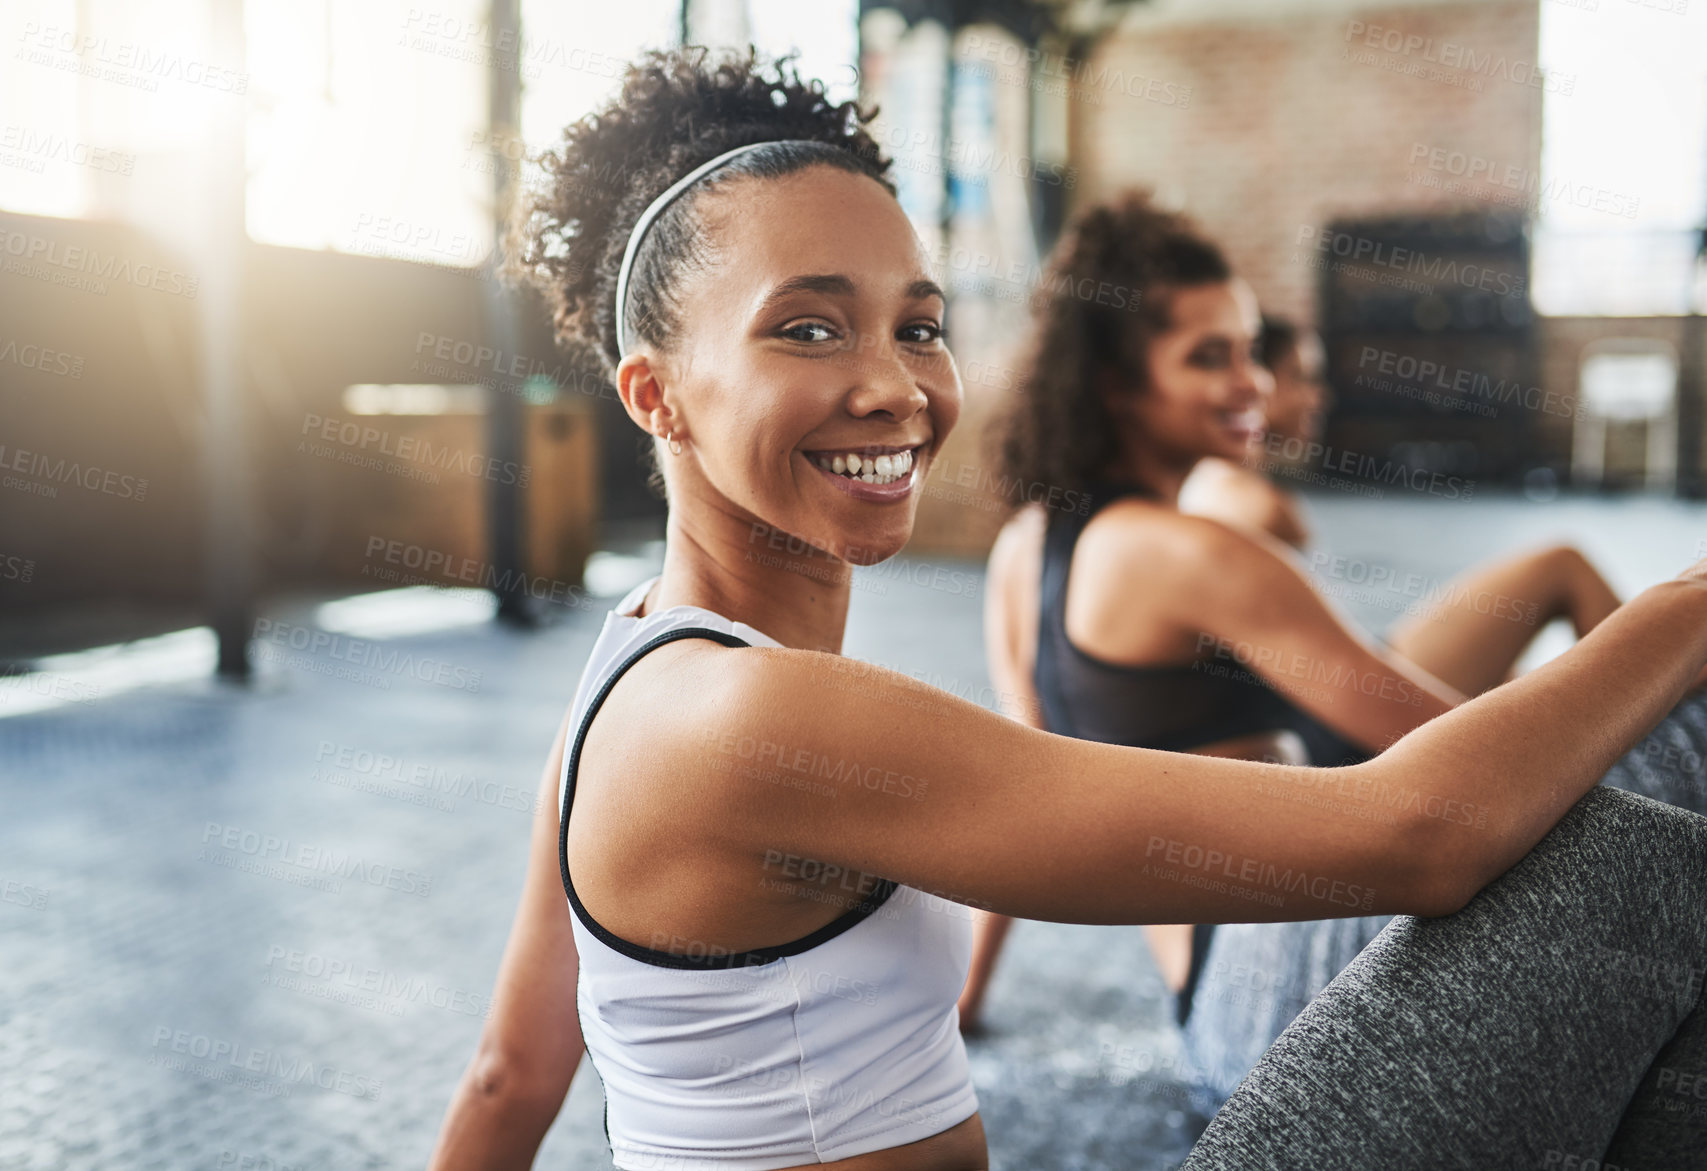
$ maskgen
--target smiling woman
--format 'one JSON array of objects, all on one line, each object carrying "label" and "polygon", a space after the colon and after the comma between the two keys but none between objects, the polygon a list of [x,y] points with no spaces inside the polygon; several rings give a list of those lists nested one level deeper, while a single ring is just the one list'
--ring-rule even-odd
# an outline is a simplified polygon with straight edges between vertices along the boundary
[{"label": "smiling woman", "polygon": [[[916,484],[959,412],[959,383],[943,343],[943,300],[902,212],[886,187],[831,160],[848,153],[818,142],[786,141],[745,148],[700,183],[723,183],[697,193],[694,205],[717,242],[706,272],[675,290],[630,294],[639,343],[618,361],[616,382],[631,417],[647,431],[684,449],[667,478],[672,506],[688,497],[732,503],[838,559],[859,564],[882,559],[900,550],[911,530]],[[677,522],[705,525],[700,540],[748,543],[750,521],[719,507],[702,518],[696,509],[672,508]],[[743,168],[795,167],[760,184],[738,182]],[[667,299],[673,319],[661,322],[637,307]],[[678,337],[676,315],[708,324]],[[814,631],[817,646],[840,645]],[[866,242],[849,256],[848,238]],[[897,475],[897,455],[910,474]],[[786,393],[755,393],[774,386]]]},{"label": "smiling woman", "polygon": [[[1488,809],[1475,834],[1419,811],[1371,822],[1283,798],[1325,779],[1315,770],[1093,743],[1044,733],[901,675],[841,657],[852,567],[891,558],[911,536],[920,483],[960,413],[962,388],[942,335],[943,300],[858,109],[748,55],[722,59],[692,49],[643,57],[610,107],[569,127],[520,233],[519,264],[545,289],[560,339],[601,353],[631,420],[652,438],[670,503],[664,568],[607,615],[543,773],[526,883],[479,1051],[449,1108],[434,1167],[528,1167],[584,1054],[604,1081],[607,1131],[617,1166],[769,1171],[825,1165],[844,1171],[975,1171],[989,1162],[954,1003],[968,972],[971,907],[1058,921],[1130,923],[1338,917],[1362,911],[1448,914],[1524,857],[1625,748],[1677,700],[1707,657],[1707,570],[1650,589],[1546,668],[1451,712],[1344,776]],[[1628,914],[1644,875],[1586,865],[1600,886],[1578,932]],[[1283,894],[1146,860],[1160,848],[1165,857],[1239,859],[1236,875],[1293,875]],[[1675,1018],[1618,1049],[1622,1064],[1641,1069],[1679,1026]],[[1707,826],[1672,826],[1676,847],[1707,858]],[[1372,1065],[1358,1052],[1327,1051],[1312,1076]],[[1264,1132],[1235,1127],[1233,1165],[1249,1166]],[[1330,1140],[1371,1128],[1318,1113],[1311,1120]],[[1682,904],[1707,899],[1707,864],[1674,891]],[[1414,1161],[1426,1135],[1373,1127]],[[1668,935],[1668,952],[1707,953],[1707,938]],[[1453,1079],[1472,1100],[1494,1099],[1484,1077]],[[1487,983],[1471,926],[1468,988]],[[1573,1110],[1592,1127],[1616,1125],[1615,1108]],[[1521,1113],[1490,1131],[1534,1137]],[[1485,929],[1515,937],[1511,909]]]}]

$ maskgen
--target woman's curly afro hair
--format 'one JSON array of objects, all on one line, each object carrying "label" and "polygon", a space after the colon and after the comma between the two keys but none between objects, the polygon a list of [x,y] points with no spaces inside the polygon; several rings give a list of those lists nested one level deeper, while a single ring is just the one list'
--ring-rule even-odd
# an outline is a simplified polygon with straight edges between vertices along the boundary
[{"label": "woman's curly afro hair", "polygon": [[[1120,433],[1103,395],[1109,383],[1141,393],[1148,382],[1147,353],[1150,341],[1169,328],[1169,293],[1178,289],[1230,280],[1234,273],[1221,251],[1186,216],[1157,209],[1147,192],[1133,191],[1084,211],[1069,225],[1051,257],[1022,384],[1024,390],[999,435],[1005,475],[1027,484],[1041,484],[1082,492],[1095,488],[1121,454]],[[1081,290],[1119,293],[1084,297]]]},{"label": "woman's curly afro hair", "polygon": [[748,152],[706,176],[651,224],[629,277],[626,334],[667,349],[680,327],[676,293],[683,273],[706,262],[709,252],[695,207],[704,191],[737,176],[777,177],[822,164],[869,176],[894,193],[886,174],[890,165],[865,127],[877,111],[862,112],[855,102],[831,103],[818,80],[802,82],[787,56],[767,64],[754,49],[718,53],[692,46],[647,52],[630,65],[611,104],[565,128],[558,147],[539,156],[546,182],[519,205],[510,236],[508,273],[536,286],[546,301],[560,345],[591,347],[610,375],[620,359],[616,340],[614,296],[617,275],[631,229],[651,200],[694,167],[740,145],[776,141],[779,146]]}]

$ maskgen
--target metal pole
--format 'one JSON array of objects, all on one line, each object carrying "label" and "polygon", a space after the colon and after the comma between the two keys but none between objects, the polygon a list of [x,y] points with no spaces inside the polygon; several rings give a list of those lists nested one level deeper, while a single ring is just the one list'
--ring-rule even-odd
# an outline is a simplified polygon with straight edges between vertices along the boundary
[{"label": "metal pole", "polygon": [[[255,611],[255,575],[248,430],[245,413],[242,349],[244,279],[248,247],[245,217],[246,178],[245,161],[246,102],[224,94],[210,100],[209,134],[202,163],[206,182],[206,207],[196,308],[200,338],[200,374],[207,422],[202,434],[205,605],[218,641],[217,675],[233,681],[247,681],[253,674],[248,652]],[[245,58],[243,0],[219,0],[210,7],[212,54],[241,72]]]},{"label": "metal pole", "polygon": [[[488,480],[489,555],[493,568],[499,620],[531,626],[536,620],[525,585],[524,496],[516,477],[502,476]],[[520,0],[490,0],[490,30],[493,44],[514,46],[513,55],[500,49],[492,53],[489,78],[488,141],[506,143],[519,135],[522,57]],[[501,258],[504,231],[515,196],[517,174],[502,163],[494,168],[494,213],[492,261],[484,285],[485,332],[494,350],[511,356],[518,352],[519,331],[515,317],[515,303],[497,280],[496,268]],[[486,391],[488,455],[503,467],[521,468],[525,463],[525,409],[518,386],[507,390],[493,382]]]},{"label": "metal pole", "polygon": [[[1677,414],[1678,430],[1677,475],[1676,494],[1684,499],[1701,499],[1707,495],[1707,471],[1702,468],[1702,428],[1707,419],[1707,316],[1698,294],[1684,323],[1685,334],[1680,358]],[[1697,273],[1707,264],[1707,223],[1703,223],[1698,236]]]},{"label": "metal pole", "polygon": [[[951,255],[953,227],[956,213],[954,171],[950,156],[953,143],[956,70],[955,57],[955,38],[957,27],[951,20],[947,26],[942,78],[939,139],[944,155],[942,194],[939,216],[939,238],[943,257]],[[956,291],[951,284],[948,291],[951,299],[955,296]]]}]

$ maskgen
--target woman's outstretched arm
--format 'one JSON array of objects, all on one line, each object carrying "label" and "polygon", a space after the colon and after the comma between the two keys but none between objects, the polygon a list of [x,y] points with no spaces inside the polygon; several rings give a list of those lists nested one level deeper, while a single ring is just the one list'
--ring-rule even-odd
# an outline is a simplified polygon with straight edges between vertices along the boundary
[{"label": "woman's outstretched arm", "polygon": [[449,1107],[430,1164],[431,1171],[499,1171],[530,1168],[542,1140],[561,1107],[585,1049],[576,1006],[578,959],[557,856],[559,827],[557,803],[568,718],[563,721],[542,776],[530,836],[530,854],[521,898],[497,978],[492,1008],[474,1057],[457,1087]]},{"label": "woman's outstretched arm", "polygon": [[[974,906],[1027,918],[1096,923],[1260,921],[1392,912],[1437,915],[1455,910],[1519,858],[1679,699],[1707,657],[1707,567],[1645,591],[1560,658],[1417,729],[1374,760],[1350,768],[1312,769],[1160,752],[1080,741],[1032,729],[898,674],[832,655],[780,649],[665,648],[625,703],[645,703],[659,734],[631,754],[629,768],[664,769],[694,785],[746,851],[776,850],[890,878]],[[766,769],[716,767],[719,754],[741,762],[742,745],[770,746]],[[780,783],[796,770],[812,784]]]}]

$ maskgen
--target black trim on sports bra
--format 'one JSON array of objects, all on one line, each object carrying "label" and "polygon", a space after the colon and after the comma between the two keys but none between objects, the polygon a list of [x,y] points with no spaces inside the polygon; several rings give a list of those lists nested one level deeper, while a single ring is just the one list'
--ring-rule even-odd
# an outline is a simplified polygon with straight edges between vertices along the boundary
[{"label": "black trim on sports bra", "polygon": [[619,678],[645,654],[667,643],[686,638],[705,638],[730,648],[752,645],[734,635],[701,627],[682,627],[663,632],[639,647],[610,674],[591,701],[576,734],[569,759],[564,798],[560,815],[559,858],[563,886],[575,914],[594,936],[614,950],[636,960],[661,967],[689,969],[718,969],[762,965],[809,950],[826,942],[864,920],[886,902],[898,885],[891,880],[879,879],[868,897],[833,921],[803,937],[787,943],[717,956],[681,955],[647,948],[617,937],[595,921],[578,898],[571,881],[567,859],[567,834],[580,754],[591,722]]}]

